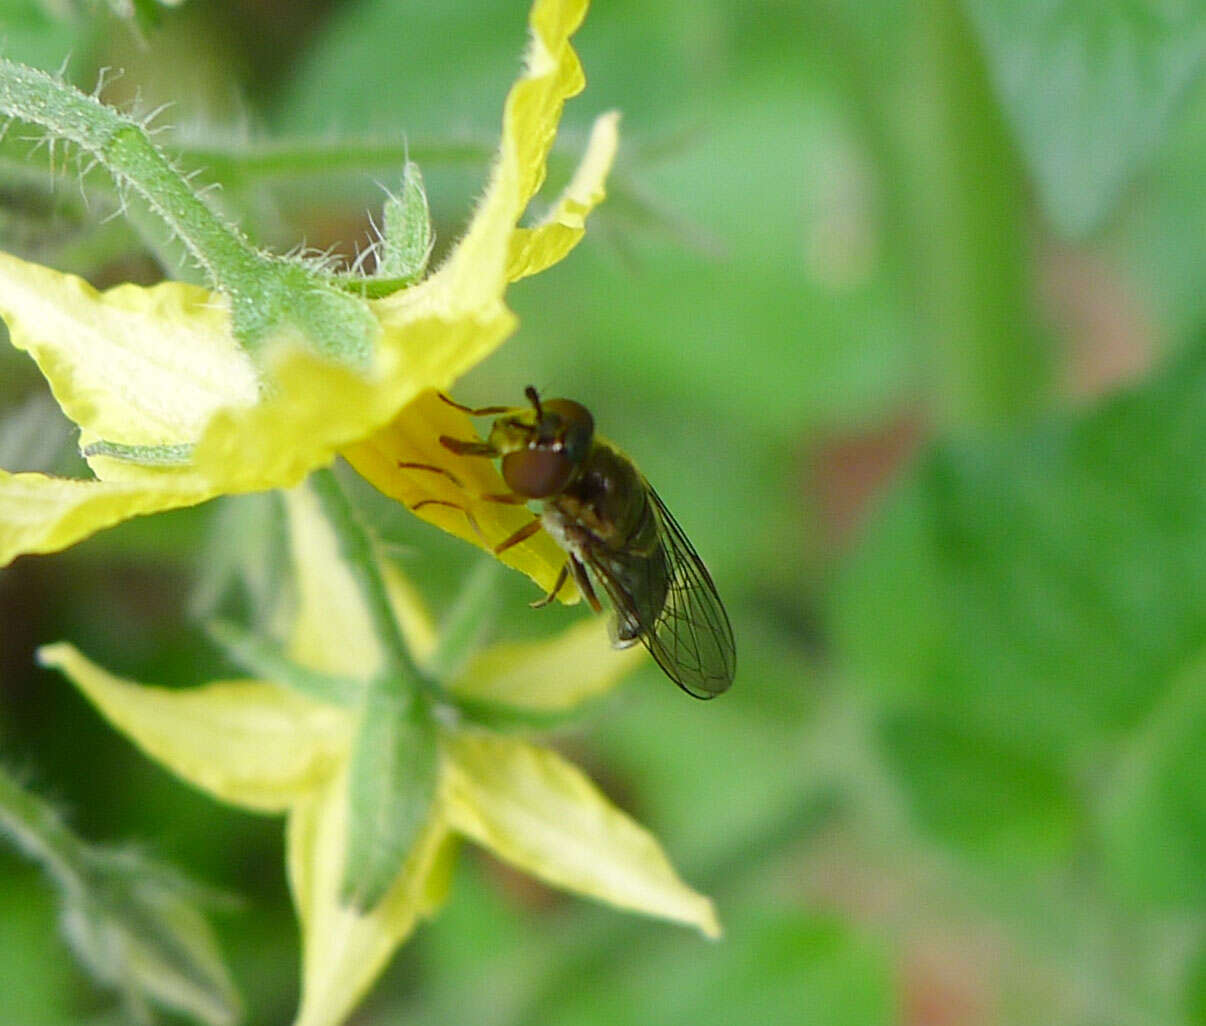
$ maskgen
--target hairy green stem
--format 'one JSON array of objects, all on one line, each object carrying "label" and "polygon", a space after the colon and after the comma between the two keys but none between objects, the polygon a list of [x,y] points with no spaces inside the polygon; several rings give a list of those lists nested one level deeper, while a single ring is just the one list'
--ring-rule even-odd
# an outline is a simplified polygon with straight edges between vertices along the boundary
[{"label": "hairy green stem", "polygon": [[217,287],[231,294],[252,285],[263,258],[233,229],[224,223],[202,200],[150,140],[142,124],[47,74],[6,59],[0,59],[0,113],[46,128],[52,148],[56,140],[69,140],[97,158],[121,184],[139,193],[178,236]]},{"label": "hairy green stem", "polygon": [[141,198],[178,238],[203,271],[211,285],[230,298],[235,337],[253,353],[272,340],[295,329],[321,355],[361,369],[369,364],[378,326],[365,304],[304,263],[276,257],[258,250],[216,214],[154,144],[141,123],[110,108],[46,73],[0,58],[0,114],[42,126],[51,152],[60,140],[77,145],[103,165],[121,187]]}]

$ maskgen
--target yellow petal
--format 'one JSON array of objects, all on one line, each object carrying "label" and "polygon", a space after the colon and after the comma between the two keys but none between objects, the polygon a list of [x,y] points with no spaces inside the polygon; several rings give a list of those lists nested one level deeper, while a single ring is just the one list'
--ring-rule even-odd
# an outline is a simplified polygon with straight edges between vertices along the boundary
[{"label": "yellow petal", "polygon": [[613,687],[619,679],[646,658],[645,650],[637,646],[621,649],[612,646],[606,624],[602,618],[592,617],[572,626],[554,638],[546,641],[495,644],[474,657],[450,687],[456,694],[530,710],[555,711],[568,709]]},{"label": "yellow petal", "polygon": [[344,757],[350,737],[350,718],[338,709],[320,704],[274,685],[253,681],[226,681],[180,690],[146,686],[116,677],[95,665],[69,644],[59,643],[38,650],[42,665],[57,667],[77,685],[108,721],[151,757],[192,784],[222,800],[257,811],[282,811],[323,783]]},{"label": "yellow petal", "polygon": [[719,937],[720,930],[711,901],[688,887],[679,879],[656,840],[646,830],[610,803],[581,771],[555,753],[514,739],[465,733],[448,738],[443,795],[450,826],[510,862],[551,884],[634,910],[696,926],[708,937]]},{"label": "yellow petal", "polygon": [[[546,156],[552,144],[565,100],[580,91],[584,83],[581,66],[568,40],[585,16],[587,0],[537,0],[529,18],[531,33],[523,74],[511,89],[505,104],[499,154],[488,186],[467,231],[445,264],[422,284],[373,303],[386,336],[401,339],[407,359],[417,361],[435,388],[448,388],[454,379],[483,358],[514,329],[515,319],[502,305],[511,235],[522,213],[544,180]],[[431,345],[413,345],[409,337],[416,325],[433,336]]]},{"label": "yellow petal", "polygon": [[182,480],[177,485],[166,476],[163,485],[67,479],[32,473],[12,474],[0,469],[0,567],[23,553],[44,553],[58,551],[102,529],[135,516],[197,504],[218,494],[214,489],[197,488],[195,484]]},{"label": "yellow petal", "polygon": [[277,359],[270,361],[268,376],[275,384],[271,394],[251,408],[224,408],[214,415],[198,445],[194,462],[195,472],[231,493],[297,485],[312,469],[330,464],[339,447],[387,422],[400,403],[409,400],[421,386],[417,382],[366,377],[297,348],[279,349]]},{"label": "yellow petal", "polygon": [[381,971],[398,945],[411,933],[421,918],[431,915],[446,895],[450,857],[449,832],[437,813],[420,836],[404,868],[383,900],[370,912],[359,912],[340,903],[339,894],[346,852],[348,780],[345,773],[335,774],[327,787],[296,807],[289,820],[287,850],[289,878],[303,933],[302,1000],[295,1026],[335,1026],[343,1021]]},{"label": "yellow petal", "polygon": [[[479,496],[510,492],[490,459],[456,456],[438,442],[441,435],[462,439],[477,439],[470,417],[441,400],[435,392],[426,392],[404,409],[387,427],[365,441],[345,449],[344,455],[356,470],[385,494],[411,508],[421,502],[435,502],[416,511],[419,516],[487,551],[533,520],[534,514],[524,507],[483,500]],[[505,563],[527,574],[546,591],[551,588],[566,556],[543,530],[523,543],[509,548],[498,557]],[[576,601],[578,595],[571,581],[560,592],[563,601]],[[401,466],[414,463],[443,469],[447,474],[435,470]],[[465,511],[469,510],[481,533],[474,529]]]},{"label": "yellow petal", "polygon": [[512,234],[508,264],[507,277],[511,282],[539,272],[563,259],[584,235],[586,217],[605,197],[605,181],[613,163],[618,145],[619,112],[611,112],[596,119],[586,151],[573,178],[547,216],[534,228],[519,228]]},{"label": "yellow petal", "polygon": [[370,380],[303,352],[292,352],[277,362],[274,374],[278,386],[271,396],[253,407],[220,409],[203,433],[193,463],[186,467],[146,467],[98,455],[89,460],[102,481],[56,478],[38,474],[11,474],[0,470],[0,567],[21,553],[57,551],[93,533],[134,516],[193,505],[218,495],[296,485],[311,469],[331,462],[339,446],[365,435],[389,420],[400,401],[411,398],[420,385],[396,380],[388,384]]},{"label": "yellow petal", "polygon": [[81,428],[83,445],[99,438],[129,444],[169,444],[195,441],[214,411],[224,405],[254,403],[258,396],[257,374],[251,360],[233,339],[227,309],[221,298],[199,287],[170,282],[148,288],[124,284],[101,294],[79,278],[0,254],[0,307],[15,347],[28,351],[42,371],[63,411]]},{"label": "yellow petal", "polygon": [[291,656],[301,664],[327,673],[367,680],[377,673],[382,664],[383,654],[357,583],[339,550],[338,541],[310,489],[304,485],[286,493],[290,550],[297,591],[297,609],[290,642]]},{"label": "yellow petal", "polygon": [[589,5],[588,0],[536,0],[530,13],[529,22],[532,35],[525,58],[526,72],[509,93],[505,110],[502,160],[506,162],[513,151],[518,174],[518,189],[522,204],[526,205],[543,184],[547,154],[552,145],[565,100],[581,92],[586,82],[578,56],[569,44],[569,39],[582,23]]},{"label": "yellow petal", "polygon": [[449,261],[436,276],[445,289],[478,307],[501,294],[505,281],[505,264],[512,229],[544,180],[546,157],[554,139],[565,100],[581,91],[584,81],[580,63],[568,40],[581,22],[587,7],[587,0],[536,0],[529,18],[531,37],[525,59],[525,72],[510,90],[505,106],[499,156],[490,183],[468,231]]}]

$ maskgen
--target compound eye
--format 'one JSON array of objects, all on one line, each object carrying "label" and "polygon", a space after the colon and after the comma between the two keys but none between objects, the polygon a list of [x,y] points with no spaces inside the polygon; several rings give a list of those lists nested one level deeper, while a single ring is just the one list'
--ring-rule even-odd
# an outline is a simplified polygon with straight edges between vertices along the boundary
[{"label": "compound eye", "polygon": [[538,499],[552,496],[561,492],[569,482],[575,465],[565,453],[546,449],[525,449],[505,454],[502,461],[502,474],[508,486],[515,492],[528,498]]}]

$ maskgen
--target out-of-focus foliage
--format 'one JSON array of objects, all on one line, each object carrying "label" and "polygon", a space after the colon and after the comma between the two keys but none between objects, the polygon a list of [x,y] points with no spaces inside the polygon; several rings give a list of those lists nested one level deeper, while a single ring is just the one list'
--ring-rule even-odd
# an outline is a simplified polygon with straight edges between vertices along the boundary
[{"label": "out-of-focus foliage", "polygon": [[[689,882],[715,895],[727,936],[718,944],[561,897],[472,857],[443,917],[417,934],[360,1014],[365,1023],[683,1022],[1187,1024],[1206,1022],[1206,768],[1206,489],[1196,472],[1206,454],[1206,92],[1200,3],[776,0],[597,3],[576,39],[590,83],[563,123],[571,144],[603,109],[623,110],[621,159],[587,241],[564,265],[510,293],[523,327],[457,394],[467,403],[517,401],[525,384],[581,399],[649,476],[706,558],[734,617],[741,659],[733,692],[707,705],[691,704],[650,667],[560,742],[618,802],[656,832]],[[183,4],[143,31],[91,7],[0,0],[4,55],[57,69],[88,90],[106,65],[126,69],[104,92],[112,102],[173,103],[161,141],[222,177],[216,200],[264,245],[353,248],[410,154],[422,169],[442,258],[480,192],[527,12],[510,1]],[[195,876],[250,896],[247,911],[216,924],[252,1022],[288,1022],[299,958],[281,870],[280,825],[219,807],[166,777],[106,731],[63,682],[33,667],[34,647],[66,637],[125,677],[200,682],[223,668],[189,608],[263,625],[284,614],[273,503],[251,498],[121,526],[59,556],[22,560],[0,576],[0,753],[76,810],[75,825],[90,839],[141,839]],[[106,216],[117,200],[94,174],[84,204],[73,165],[56,153],[57,189],[17,127],[0,144],[0,245],[105,283],[155,279],[161,242]],[[13,1023],[74,1024],[106,1007],[56,939],[52,903],[36,873],[0,851],[0,990]],[[76,467],[70,435],[18,355],[0,348],[0,462],[16,470]],[[448,609],[477,557],[365,487],[355,497],[435,609]],[[495,637],[550,635],[582,610],[526,610],[533,589],[510,574]],[[388,157],[273,160],[267,142],[313,140],[336,156],[341,138],[386,145]],[[551,180],[572,168],[573,146],[554,157]]]}]

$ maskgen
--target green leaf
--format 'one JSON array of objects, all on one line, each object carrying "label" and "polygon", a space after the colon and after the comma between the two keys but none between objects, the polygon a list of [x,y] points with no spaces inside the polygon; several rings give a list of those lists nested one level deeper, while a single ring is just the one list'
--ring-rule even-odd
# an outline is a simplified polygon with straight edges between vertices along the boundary
[{"label": "green leaf", "polygon": [[1030,165],[1046,212],[1059,231],[1076,235],[1094,230],[1111,212],[1134,177],[1146,167],[1176,113],[1185,92],[1200,74],[1206,54],[1206,7],[1197,2],[1154,4],[1138,0],[1049,0],[1022,4],[1009,0],[966,0],[991,68],[996,89]]},{"label": "green leaf", "polygon": [[101,984],[119,990],[128,1009],[147,1010],[150,1001],[187,1012],[211,1026],[227,1026],[238,1019],[240,1001],[219,954],[212,930],[194,903],[206,898],[205,890],[168,868],[132,852],[100,848],[83,841],[66,826],[57,810],[23,787],[0,766],[0,835],[42,866],[60,893],[63,926],[70,944],[81,963]]},{"label": "green leaf", "polygon": [[1049,758],[1023,745],[1008,745],[998,738],[986,737],[953,723],[939,713],[928,711],[893,716],[885,723],[881,738],[894,779],[902,783],[912,798],[917,816],[932,833],[952,840],[963,849],[981,857],[1007,852],[1010,860],[1020,863],[1067,854],[1072,846],[1077,819],[1075,799],[1059,760]]},{"label": "green leaf", "polygon": [[126,461],[144,466],[179,467],[191,463],[195,449],[194,445],[187,443],[159,445],[132,445],[101,440],[86,446],[82,452],[85,457],[100,456]]},{"label": "green leaf", "polygon": [[78,957],[99,980],[122,991],[128,1007],[139,1008],[149,1000],[185,1012],[212,1026],[229,1026],[240,1019],[240,1001],[224,965],[209,925],[187,897],[188,881],[173,882],[171,877],[137,856],[122,852],[92,851],[85,890],[76,895],[68,895],[63,919],[69,940]]},{"label": "green leaf", "polygon": [[1116,759],[1109,785],[1103,791],[1100,813],[1106,856],[1114,876],[1125,891],[1142,901],[1175,907],[1202,906],[1206,899],[1206,800],[1206,714],[1205,663],[1200,658],[1175,680],[1160,703]]},{"label": "green leaf", "polygon": [[458,592],[455,600],[440,624],[436,646],[424,660],[424,669],[435,679],[444,681],[456,675],[470,659],[477,655],[490,632],[495,629],[501,597],[502,565],[493,559],[488,559],[479,561]]},{"label": "green leaf", "polygon": [[377,905],[400,874],[415,843],[429,820],[436,785],[438,762],[436,727],[425,704],[391,692],[383,687],[372,687],[369,691],[351,758],[349,785],[349,837],[341,894],[343,902],[368,912]]},{"label": "green leaf", "polygon": [[[922,817],[951,841],[982,845],[996,828],[991,817],[1009,816],[1018,837],[1047,838],[1047,852],[1058,853],[1071,822],[1060,825],[1085,787],[1085,770],[1115,761],[1159,713],[1188,658],[1198,656],[1206,629],[1206,494],[1194,469],[1206,460],[1206,353],[1199,348],[1167,368],[1156,380],[1099,408],[993,441],[942,446],[931,453],[874,528],[837,591],[836,630],[852,671],[894,716],[903,716],[891,746]],[[1202,782],[1178,752],[1194,748],[1174,730],[1158,790],[1182,790],[1181,802],[1203,802]],[[1105,831],[1115,839],[1150,853],[1181,835],[1167,811],[1134,815],[1158,832]],[[955,756],[947,784],[962,794],[981,792],[966,811],[982,818],[979,824],[960,822],[940,805],[948,800],[932,778],[944,761],[932,746]],[[1150,870],[1162,877],[1181,870],[1156,856]],[[1133,851],[1128,866],[1142,862]]]},{"label": "green leaf", "polygon": [[265,492],[239,496],[226,496],[218,501],[198,558],[198,575],[188,602],[189,613],[194,620],[204,622],[221,616],[248,624],[261,633],[283,632],[282,624],[291,612],[289,601],[292,596],[288,574],[288,557],[282,513],[283,501],[281,492]]},{"label": "green leaf", "polygon": [[235,664],[256,677],[291,688],[311,699],[346,707],[354,707],[365,692],[362,682],[311,669],[291,660],[280,646],[229,621],[217,620],[206,625],[211,637]]}]

